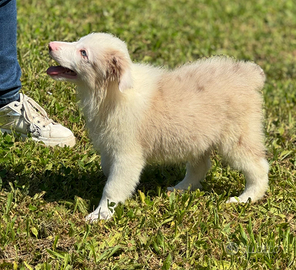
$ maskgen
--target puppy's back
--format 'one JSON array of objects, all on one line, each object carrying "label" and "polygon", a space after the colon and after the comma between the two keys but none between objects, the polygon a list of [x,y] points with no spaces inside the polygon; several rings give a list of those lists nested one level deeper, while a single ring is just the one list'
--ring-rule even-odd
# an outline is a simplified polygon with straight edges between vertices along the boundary
[{"label": "puppy's back", "polygon": [[163,159],[173,159],[178,156],[184,159],[202,152],[207,151],[210,147],[221,144],[229,137],[237,140],[236,135],[241,133],[245,129],[251,129],[250,125],[260,133],[262,116],[261,110],[262,98],[259,92],[263,87],[265,79],[264,73],[260,67],[253,63],[249,62],[236,61],[230,58],[222,57],[214,57],[185,65],[175,70],[163,73],[155,89],[150,108],[146,113],[146,117],[141,130],[141,140],[147,151],[147,155],[153,159],[154,154]]},{"label": "puppy's back", "polygon": [[[243,87],[246,85],[248,86],[248,90],[254,89],[261,90],[264,85],[265,79],[265,75],[263,70],[259,66],[252,62],[238,61],[234,59],[221,56],[222,57],[213,57],[205,59],[200,60],[190,64],[185,65],[173,71],[172,74],[177,80],[190,80],[194,81],[199,82],[199,86],[205,84],[209,91],[210,86],[215,86],[221,88],[225,85],[232,86],[230,85]],[[201,88],[198,90],[202,90]]]}]

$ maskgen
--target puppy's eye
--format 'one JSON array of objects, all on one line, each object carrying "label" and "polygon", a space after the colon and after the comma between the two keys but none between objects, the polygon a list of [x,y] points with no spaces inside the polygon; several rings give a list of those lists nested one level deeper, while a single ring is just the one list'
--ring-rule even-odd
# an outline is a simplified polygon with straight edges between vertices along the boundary
[{"label": "puppy's eye", "polygon": [[80,50],[80,54],[81,52],[82,57],[86,57],[87,58],[88,57],[86,51],[84,50]]}]

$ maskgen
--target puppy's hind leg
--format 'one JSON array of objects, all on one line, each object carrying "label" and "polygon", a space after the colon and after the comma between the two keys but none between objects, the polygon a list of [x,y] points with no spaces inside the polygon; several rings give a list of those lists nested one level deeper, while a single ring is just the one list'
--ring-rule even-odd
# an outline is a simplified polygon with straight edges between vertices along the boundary
[{"label": "puppy's hind leg", "polygon": [[235,146],[229,143],[226,143],[219,149],[222,150],[222,155],[227,158],[231,165],[236,169],[242,171],[245,177],[246,181],[245,189],[243,193],[237,199],[233,197],[228,200],[228,202],[247,202],[249,198],[254,202],[262,198],[268,188],[268,177],[269,165],[265,157],[265,149],[263,143],[262,144],[263,138],[260,136],[252,136],[249,134],[242,134],[239,141]]},{"label": "puppy's hind leg", "polygon": [[[246,179],[246,183],[244,192],[238,197],[238,201],[235,197],[231,197],[227,202],[247,202],[249,198],[254,202],[262,198],[268,188],[268,178],[269,164],[265,158],[262,157],[257,159],[247,159],[243,161],[241,165],[242,167],[241,169],[244,174]],[[239,165],[235,167],[240,167]]]},{"label": "puppy's hind leg", "polygon": [[207,153],[197,160],[193,161],[187,163],[186,168],[186,174],[184,179],[174,187],[168,187],[167,190],[172,191],[176,189],[177,190],[187,190],[189,187],[191,190],[200,189],[202,188],[201,182],[205,177],[207,172],[210,168],[211,166],[211,162],[209,156],[209,154]]}]

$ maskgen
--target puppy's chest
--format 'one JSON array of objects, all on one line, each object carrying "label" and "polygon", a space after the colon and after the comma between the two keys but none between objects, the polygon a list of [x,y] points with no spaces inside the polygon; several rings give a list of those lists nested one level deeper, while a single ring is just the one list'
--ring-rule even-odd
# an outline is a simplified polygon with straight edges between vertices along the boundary
[{"label": "puppy's chest", "polygon": [[119,117],[115,114],[116,115],[108,115],[108,117],[103,118],[97,117],[99,118],[94,119],[88,123],[88,126],[90,137],[95,147],[96,148],[101,150],[116,151],[123,149],[132,142],[136,140],[135,135],[135,124],[131,121],[123,117]]}]

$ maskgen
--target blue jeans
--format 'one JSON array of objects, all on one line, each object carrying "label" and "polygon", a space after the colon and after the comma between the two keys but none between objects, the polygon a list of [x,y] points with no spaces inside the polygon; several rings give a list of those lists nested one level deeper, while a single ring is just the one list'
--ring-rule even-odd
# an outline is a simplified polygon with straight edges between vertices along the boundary
[{"label": "blue jeans", "polygon": [[0,0],[0,105],[5,105],[11,102],[19,99],[19,91],[21,88],[21,84],[20,80],[21,74],[21,69],[18,62],[17,57],[17,48],[16,44],[17,38],[17,15],[16,0]]}]

